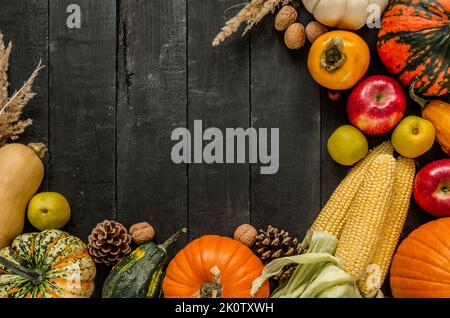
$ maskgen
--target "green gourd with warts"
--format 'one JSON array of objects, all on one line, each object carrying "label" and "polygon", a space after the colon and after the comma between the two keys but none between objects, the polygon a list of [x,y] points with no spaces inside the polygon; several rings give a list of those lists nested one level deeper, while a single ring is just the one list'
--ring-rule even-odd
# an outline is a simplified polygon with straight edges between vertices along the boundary
[{"label": "green gourd with warts", "polygon": [[152,242],[147,243],[140,246],[129,255],[114,266],[111,272],[104,283],[102,294],[102,298],[157,298],[161,296],[161,284],[164,277],[167,258],[167,254],[166,249],[182,235],[186,233],[187,229],[183,228],[161,245],[157,245]]}]

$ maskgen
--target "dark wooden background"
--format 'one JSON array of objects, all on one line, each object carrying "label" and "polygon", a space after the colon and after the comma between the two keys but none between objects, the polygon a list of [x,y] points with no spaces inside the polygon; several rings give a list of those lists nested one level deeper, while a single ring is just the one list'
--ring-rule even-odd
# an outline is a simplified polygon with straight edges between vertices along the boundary
[{"label": "dark wooden background", "polygon": [[[273,29],[273,16],[268,17],[246,37],[235,36],[217,49],[209,45],[220,28],[238,9],[224,11],[244,0],[0,0],[0,28],[7,41],[13,41],[14,47],[11,59],[10,76],[13,88],[18,88],[41,59],[47,68],[41,72],[35,86],[38,96],[30,103],[24,115],[34,119],[34,124],[20,141],[41,141],[49,145],[46,177],[41,189],[60,192],[69,199],[73,212],[72,220],[65,230],[85,240],[94,226],[105,219],[115,219],[129,226],[138,221],[148,221],[156,227],[158,242],[184,226],[189,227],[189,234],[170,249],[172,255],[189,241],[204,234],[231,235],[238,224],[247,223],[263,228],[270,224],[284,229],[301,238],[326,200],[349,169],[332,162],[326,150],[326,140],[335,129],[346,122],[345,99],[337,103],[328,101],[324,90],[314,83],[305,66],[309,45],[299,51],[290,51],[284,46],[282,35]],[[205,127],[250,127],[280,128],[280,171],[275,175],[259,175],[259,165],[174,165],[169,157],[174,143],[170,140],[172,130],[178,127],[192,127],[194,119],[202,119]],[[359,32],[368,42],[372,51],[372,64],[368,74],[387,74],[376,53],[375,46],[377,31],[366,28]],[[82,11],[82,29],[68,29],[66,7],[72,3],[80,4]],[[405,235],[429,218],[413,205],[405,230]],[[445,155],[436,147],[417,162],[419,166]],[[107,270],[99,265],[97,297]],[[313,18],[304,9],[300,9],[299,20],[305,24]],[[418,106],[409,101],[409,113],[418,113]],[[390,136],[369,139],[372,146]]]}]

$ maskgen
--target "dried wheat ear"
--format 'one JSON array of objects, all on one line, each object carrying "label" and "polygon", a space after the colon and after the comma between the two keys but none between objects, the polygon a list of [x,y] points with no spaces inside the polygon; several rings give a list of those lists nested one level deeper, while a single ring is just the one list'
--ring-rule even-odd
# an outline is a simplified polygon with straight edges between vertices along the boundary
[{"label": "dried wheat ear", "polygon": [[252,0],[247,4],[245,5],[243,9],[238,12],[235,16],[227,21],[224,27],[222,27],[221,31],[217,34],[212,43],[212,46],[217,46],[224,42],[225,40],[237,31],[242,23],[247,23],[243,33],[243,36],[249,31],[257,24],[267,15],[270,13],[274,13],[277,8],[283,5],[285,5],[291,2],[291,0]]},{"label": "dried wheat ear", "polygon": [[11,42],[6,46],[3,39],[3,34],[0,33],[0,146],[3,146],[8,140],[16,140],[20,134],[24,132],[26,128],[32,124],[32,119],[20,120],[23,109],[36,94],[32,90],[32,85],[40,70],[44,68],[41,61],[28,79],[19,90],[15,91],[10,98],[8,92],[9,87],[8,74],[9,64],[9,60],[12,48],[12,44]]}]

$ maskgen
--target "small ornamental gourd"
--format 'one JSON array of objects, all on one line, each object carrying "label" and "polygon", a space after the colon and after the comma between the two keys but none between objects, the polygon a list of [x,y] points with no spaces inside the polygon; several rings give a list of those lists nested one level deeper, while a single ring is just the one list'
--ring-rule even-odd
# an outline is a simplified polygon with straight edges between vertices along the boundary
[{"label": "small ornamental gourd", "polygon": [[[264,267],[261,261],[248,247],[237,241],[230,238],[213,235],[206,235],[193,241],[177,254],[168,266],[163,283],[163,293],[165,298],[249,298],[253,280],[260,276]],[[266,281],[261,287],[254,297],[259,298],[269,298],[269,285]]]},{"label": "small ornamental gourd", "polygon": [[187,229],[183,228],[172,236],[161,245],[157,245],[153,242],[149,242],[140,246],[116,265],[108,276],[103,286],[102,295],[103,298],[156,298],[160,297],[162,279],[164,278],[167,255],[166,249],[178,239],[183,234],[187,233]]},{"label": "small ornamental gourd", "polygon": [[11,246],[0,251],[0,298],[89,298],[94,290],[94,279],[96,275],[95,263],[88,253],[86,245],[78,238],[58,230],[46,230],[39,233],[29,233],[18,236],[13,242]]},{"label": "small ornamental gourd", "polygon": [[450,42],[449,30],[450,16],[450,0],[391,0],[382,18],[382,23],[377,46],[379,55],[383,63],[391,73],[395,74],[406,88],[415,78],[419,78],[414,86],[415,92],[427,96],[440,96],[450,92],[450,52],[449,48]]},{"label": "small ornamental gourd", "polygon": [[421,106],[422,110],[422,117],[430,121],[434,125],[436,132],[436,139],[440,145],[442,149],[446,154],[450,155],[450,104],[441,100],[435,99],[431,100],[427,100],[420,97],[415,94],[414,87],[417,79],[411,83],[410,90],[410,97]]}]

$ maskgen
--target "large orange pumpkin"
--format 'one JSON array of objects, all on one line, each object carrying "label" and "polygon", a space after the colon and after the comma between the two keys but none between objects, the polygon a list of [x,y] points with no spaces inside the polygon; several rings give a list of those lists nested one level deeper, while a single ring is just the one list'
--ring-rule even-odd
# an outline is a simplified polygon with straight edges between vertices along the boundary
[{"label": "large orange pumpkin", "polygon": [[[193,241],[180,251],[170,263],[167,269],[162,288],[163,288],[164,297],[169,298],[249,298],[253,280],[260,276],[264,267],[260,259],[246,246],[230,238],[212,235],[207,235]],[[254,297],[259,298],[269,298],[269,286],[267,282]]]},{"label": "large orange pumpkin", "polygon": [[450,298],[450,218],[443,218],[428,223],[413,231],[400,245],[397,252],[394,256],[391,268],[391,275],[390,282],[393,296],[399,298]]}]

